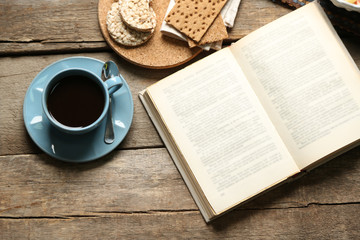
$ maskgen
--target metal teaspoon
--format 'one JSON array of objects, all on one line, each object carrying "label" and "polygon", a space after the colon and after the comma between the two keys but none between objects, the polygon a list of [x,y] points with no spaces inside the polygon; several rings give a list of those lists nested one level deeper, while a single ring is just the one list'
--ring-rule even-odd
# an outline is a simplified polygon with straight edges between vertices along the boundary
[{"label": "metal teaspoon", "polygon": [[[109,102],[109,106],[107,119],[106,124],[105,135],[104,139],[105,143],[110,144],[114,142],[114,137],[115,139],[114,132],[113,120],[112,117],[111,96],[110,94]],[[102,76],[103,81],[105,81],[108,79],[119,75],[119,71],[117,65],[112,61],[106,61],[102,68],[101,78]]]}]

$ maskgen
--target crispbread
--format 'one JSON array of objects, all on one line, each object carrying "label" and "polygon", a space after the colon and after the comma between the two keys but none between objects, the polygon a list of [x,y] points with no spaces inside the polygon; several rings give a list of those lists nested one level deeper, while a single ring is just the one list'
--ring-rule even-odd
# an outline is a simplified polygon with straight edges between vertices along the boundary
[{"label": "crispbread", "polygon": [[140,31],[148,32],[153,30],[156,26],[156,15],[152,7],[150,7],[150,0],[122,0],[119,4],[120,15],[124,23],[131,28]]},{"label": "crispbread", "polygon": [[220,41],[228,37],[228,35],[226,27],[220,14],[218,14],[218,15],[214,21],[203,36],[199,42],[197,42],[197,43],[190,39],[188,39],[188,43],[190,48],[197,46],[200,46],[206,44]]},{"label": "crispbread", "polygon": [[186,35],[193,40],[197,42],[201,39],[219,13],[226,2],[226,0],[179,0],[172,9],[165,19],[167,23],[171,25]]},{"label": "crispbread", "polygon": [[123,23],[119,13],[119,6],[118,2],[114,2],[111,6],[111,9],[108,11],[106,21],[108,31],[111,37],[117,42],[123,45],[128,46],[137,46],[142,44],[146,42],[152,35],[154,31],[154,29],[150,32],[141,32],[131,29]]}]

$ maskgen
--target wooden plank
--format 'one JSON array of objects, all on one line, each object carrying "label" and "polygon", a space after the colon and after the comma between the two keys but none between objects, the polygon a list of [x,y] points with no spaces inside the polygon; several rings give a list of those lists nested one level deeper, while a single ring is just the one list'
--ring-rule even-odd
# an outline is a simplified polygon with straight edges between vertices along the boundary
[{"label": "wooden plank", "polygon": [[4,56],[36,54],[55,54],[62,53],[83,52],[106,51],[111,52],[110,48],[105,41],[93,42],[19,42],[15,41],[1,42],[0,40],[0,57]]},{"label": "wooden plank", "polygon": [[0,54],[9,54],[28,52],[42,52],[57,51],[61,48],[65,51],[74,48],[74,44],[78,50],[95,47],[95,49],[99,48],[99,41],[101,48],[106,46],[98,26],[97,15],[97,1],[80,0],[62,1],[41,1],[33,0],[29,1],[21,0],[15,1],[2,1],[0,4],[0,22],[1,26],[0,41],[6,44],[0,44]]},{"label": "wooden plank", "polygon": [[[84,164],[71,164],[52,159],[44,154],[1,156],[0,161],[0,217],[7,218],[40,217],[87,216],[97,216],[106,213],[139,213],[166,212],[195,211],[200,214],[184,183],[165,148],[156,148],[154,149],[128,150],[117,150],[102,159]],[[360,204],[360,176],[360,147],[339,157],[309,173],[298,180],[283,185],[238,208],[241,209],[257,209],[261,210],[272,209],[302,208],[314,205],[323,205]]]},{"label": "wooden plank", "polygon": [[160,149],[116,151],[100,160],[84,164],[71,164],[52,159],[44,154],[28,155],[17,155],[0,157],[0,168],[2,172],[0,176],[0,216],[38,216],[89,215],[105,212],[130,212],[173,209],[197,209],[166,150]]},{"label": "wooden plank", "polygon": [[[41,53],[79,51],[83,51],[104,49],[108,49],[100,30],[97,14],[97,7],[98,1],[78,0],[58,1],[18,0],[16,1],[1,1],[0,6],[0,55],[6,55],[30,53]],[[263,25],[274,20],[290,11],[290,10],[274,3],[269,0],[242,0],[235,26],[229,33],[229,40],[239,39],[244,36]]]},{"label": "wooden plank", "polygon": [[360,234],[359,226],[360,222],[358,215],[360,211],[360,205],[315,205],[303,208],[296,208],[261,210],[241,210],[233,212],[222,219],[207,225],[202,219],[197,212],[192,211],[176,212],[151,212],[147,213],[107,214],[100,216],[88,216],[84,217],[72,216],[65,216],[61,218],[28,218],[12,219],[0,218],[0,231],[3,239],[120,239],[221,239],[225,238],[236,239],[335,239],[357,239]]}]

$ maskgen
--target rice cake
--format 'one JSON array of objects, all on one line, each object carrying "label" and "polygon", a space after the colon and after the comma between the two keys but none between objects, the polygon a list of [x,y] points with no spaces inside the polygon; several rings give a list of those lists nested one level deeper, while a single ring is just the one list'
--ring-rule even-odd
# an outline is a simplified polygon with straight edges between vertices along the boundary
[{"label": "rice cake", "polygon": [[119,8],[121,17],[124,23],[129,27],[135,30],[146,32],[152,31],[156,26],[156,15],[152,7],[150,7],[150,0],[122,0],[119,4]]},{"label": "rice cake", "polygon": [[107,28],[110,35],[116,42],[121,44],[125,46],[131,46],[131,47],[140,45],[144,43],[151,37],[154,32],[154,28],[151,32],[140,32],[132,29],[127,26],[122,20],[120,16],[119,9],[119,2],[115,2],[111,5],[111,9],[108,11],[106,20]]}]

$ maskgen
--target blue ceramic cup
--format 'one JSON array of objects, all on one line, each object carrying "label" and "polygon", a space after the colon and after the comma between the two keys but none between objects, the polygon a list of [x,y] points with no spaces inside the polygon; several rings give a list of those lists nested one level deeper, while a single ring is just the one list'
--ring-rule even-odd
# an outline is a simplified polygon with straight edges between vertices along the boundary
[{"label": "blue ceramic cup", "polygon": [[42,106],[45,117],[49,120],[50,124],[60,131],[71,134],[84,134],[94,129],[102,123],[108,111],[110,95],[117,91],[123,84],[122,77],[116,76],[104,81],[97,75],[85,69],[77,68],[68,68],[58,73],[46,83],[42,95]]}]

